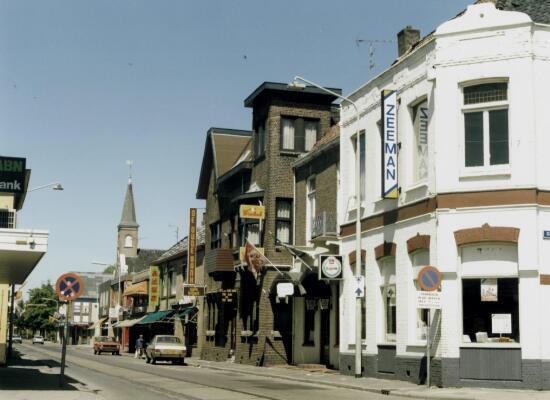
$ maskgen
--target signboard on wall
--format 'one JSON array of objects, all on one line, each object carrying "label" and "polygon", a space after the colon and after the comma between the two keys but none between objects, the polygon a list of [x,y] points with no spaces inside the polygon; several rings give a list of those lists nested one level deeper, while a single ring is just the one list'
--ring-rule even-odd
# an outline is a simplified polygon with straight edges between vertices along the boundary
[{"label": "signboard on wall", "polygon": [[488,278],[484,279],[481,279],[481,287],[480,285],[481,294],[480,292],[482,302],[498,302],[498,282],[496,278]]},{"label": "signboard on wall", "polygon": [[394,199],[398,198],[398,175],[397,162],[398,152],[397,129],[397,91],[393,90],[383,90],[381,95],[382,99],[382,132],[383,136],[382,145],[382,160],[383,164],[382,169],[382,198],[387,199]]},{"label": "signboard on wall", "polygon": [[22,193],[25,189],[26,163],[26,159],[22,158],[6,157],[0,156],[0,192],[17,193]]},{"label": "signboard on wall", "polygon": [[206,287],[205,286],[193,285],[184,285],[183,288],[183,296],[195,297],[204,296]]},{"label": "signboard on wall", "polygon": [[249,205],[244,204],[240,205],[240,218],[247,219],[256,219],[261,220],[265,219],[265,207],[260,205]]},{"label": "signboard on wall", "polygon": [[441,309],[441,292],[435,291],[417,291],[417,309]]},{"label": "signboard on wall", "polygon": [[149,306],[156,306],[159,304],[160,286],[160,274],[158,266],[150,266],[149,277]]},{"label": "signboard on wall", "polygon": [[190,208],[189,219],[188,247],[188,270],[187,283],[191,285],[195,284],[196,255],[196,230],[197,208]]}]

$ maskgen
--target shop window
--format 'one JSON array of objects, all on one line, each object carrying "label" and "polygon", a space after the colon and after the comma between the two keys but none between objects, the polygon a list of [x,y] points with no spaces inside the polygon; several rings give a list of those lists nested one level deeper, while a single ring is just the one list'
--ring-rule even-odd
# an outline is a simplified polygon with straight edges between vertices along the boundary
[{"label": "shop window", "polygon": [[276,199],[276,240],[282,243],[290,244],[292,240],[292,200],[286,199]]},{"label": "shop window", "polygon": [[306,152],[310,150],[316,142],[318,138],[319,128],[319,120],[314,120],[301,118],[281,117],[281,149],[284,150],[300,152]]},{"label": "shop window", "polygon": [[509,164],[509,142],[507,81],[497,83],[488,83],[464,87],[463,91],[464,101],[463,111],[464,115],[465,143],[465,167],[476,167]]},{"label": "shop window", "polygon": [[518,278],[486,278],[478,279],[462,279],[463,336],[463,342],[496,343],[520,342],[519,315]]},{"label": "shop window", "polygon": [[314,346],[315,334],[315,319],[317,304],[317,299],[313,298],[307,298],[307,296],[304,300],[304,320],[303,343],[304,346]]},{"label": "shop window", "polygon": [[426,99],[414,104],[411,108],[413,124],[413,169],[413,182],[418,182],[425,181],[428,177],[428,130],[429,116],[428,103]]},{"label": "shop window", "polygon": [[381,280],[380,288],[382,297],[383,313],[384,338],[385,342],[396,342],[396,296],[395,263],[395,257],[387,257],[379,261]]},{"label": "shop window", "polygon": [[221,246],[221,224],[222,223],[218,222],[210,225],[211,241],[211,248],[213,249],[220,248]]}]

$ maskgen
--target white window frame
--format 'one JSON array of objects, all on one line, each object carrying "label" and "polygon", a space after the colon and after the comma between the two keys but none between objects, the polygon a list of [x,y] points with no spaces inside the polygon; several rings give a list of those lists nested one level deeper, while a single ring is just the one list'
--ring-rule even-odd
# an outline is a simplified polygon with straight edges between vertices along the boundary
[{"label": "white window frame", "polygon": [[[378,261],[380,276],[380,284],[379,284],[382,308],[380,314],[382,319],[381,323],[382,331],[382,344],[395,344],[397,341],[397,296],[396,273],[396,258],[392,256],[390,257],[385,257],[379,260]],[[387,317],[388,313],[387,309],[388,305],[386,301],[390,289],[394,293],[393,298],[395,302],[395,312],[396,320],[395,333],[388,333],[388,324]],[[386,275],[385,270],[388,268],[392,268],[394,273],[389,275],[393,277],[393,283],[391,279],[386,282],[384,276]]]},{"label": "white window frame", "polygon": [[[461,140],[460,144],[461,152],[461,166],[460,177],[464,177],[490,175],[509,175],[511,170],[512,158],[512,153],[510,144],[511,140],[510,117],[511,113],[510,100],[510,84],[507,78],[494,79],[475,81],[470,81],[459,84],[460,90],[460,95],[461,113],[460,124]],[[489,111],[496,110],[508,110],[508,163],[504,164],[490,165],[490,142],[489,119]],[[465,113],[483,112],[483,165],[466,167],[466,147],[465,140],[466,136],[465,125]],[[507,96],[508,100],[502,101],[496,101],[464,105],[464,90],[465,88],[482,84],[489,84],[491,83],[507,83]]]},{"label": "white window frame", "polygon": [[[312,237],[313,219],[314,221],[316,210],[316,175],[312,175],[307,179],[306,184],[306,242],[311,241]],[[313,181],[315,184],[315,189],[311,190],[311,184]]]}]

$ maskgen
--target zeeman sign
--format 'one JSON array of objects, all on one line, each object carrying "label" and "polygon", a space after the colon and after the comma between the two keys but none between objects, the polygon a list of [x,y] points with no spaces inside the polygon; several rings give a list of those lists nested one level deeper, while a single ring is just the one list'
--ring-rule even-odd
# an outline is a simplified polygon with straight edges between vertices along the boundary
[{"label": "zeeman sign", "polygon": [[17,158],[0,156],[0,192],[19,193],[23,192],[25,188],[26,162],[26,158]]},{"label": "zeeman sign", "polygon": [[387,199],[394,199],[398,198],[398,181],[397,158],[398,151],[397,132],[397,91],[393,90],[382,90],[382,116],[383,138],[382,147],[383,145],[382,192],[382,198]]}]

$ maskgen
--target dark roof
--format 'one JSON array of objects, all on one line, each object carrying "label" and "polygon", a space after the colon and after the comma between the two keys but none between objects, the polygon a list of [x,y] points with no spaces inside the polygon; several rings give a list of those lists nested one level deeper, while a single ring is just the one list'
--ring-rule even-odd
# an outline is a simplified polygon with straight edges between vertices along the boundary
[{"label": "dark roof", "polygon": [[310,151],[301,157],[294,163],[293,167],[298,168],[308,163],[322,154],[327,150],[339,145],[340,129],[338,125],[333,125],[315,144]]},{"label": "dark roof", "polygon": [[224,174],[233,167],[238,160],[240,156],[251,140],[252,131],[217,128],[210,128],[207,133],[202,163],[198,186],[196,196],[199,199],[206,199],[208,191],[210,173],[213,169],[216,179]]},{"label": "dark roof", "polygon": [[136,217],[132,185],[131,181],[129,181],[124,201],[121,219],[119,224],[119,228],[122,227],[136,228],[140,225],[137,224]]},{"label": "dark roof", "polygon": [[[180,240],[158,258],[151,263],[153,265],[159,265],[165,262],[178,258],[187,254],[188,244],[188,236]],[[205,243],[205,230],[203,226],[197,227],[197,246],[204,245]]]},{"label": "dark roof", "polygon": [[[253,91],[244,101],[245,107],[253,107],[257,101],[267,95],[267,96],[275,94],[284,94],[292,99],[308,99],[312,102],[322,104],[331,104],[337,97],[313,86],[306,86],[302,88],[291,88],[287,83],[264,82]],[[326,88],[341,95],[342,90],[338,88]]]},{"label": "dark roof", "polygon": [[128,267],[128,273],[134,273],[142,271],[148,269],[152,262],[160,257],[166,250],[150,249],[138,249],[137,257],[126,257],[126,263]]},{"label": "dark roof", "polygon": [[508,11],[516,11],[528,14],[533,21],[539,23],[550,24],[550,0],[496,0],[496,8]]}]

